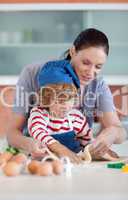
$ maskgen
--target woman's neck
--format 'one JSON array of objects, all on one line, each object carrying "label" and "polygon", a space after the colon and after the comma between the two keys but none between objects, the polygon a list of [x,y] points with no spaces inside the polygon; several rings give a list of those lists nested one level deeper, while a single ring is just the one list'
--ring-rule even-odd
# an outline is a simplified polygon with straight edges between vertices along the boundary
[{"label": "woman's neck", "polygon": [[83,94],[85,88],[85,85],[82,85],[81,83],[80,88],[80,95],[82,98]]}]

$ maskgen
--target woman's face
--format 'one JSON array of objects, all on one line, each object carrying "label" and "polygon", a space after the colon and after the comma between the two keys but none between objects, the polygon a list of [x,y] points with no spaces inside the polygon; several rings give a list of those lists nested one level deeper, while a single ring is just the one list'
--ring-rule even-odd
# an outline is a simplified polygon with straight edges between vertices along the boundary
[{"label": "woman's face", "polygon": [[74,47],[73,46],[70,50],[71,62],[72,66],[73,66],[76,73],[80,80],[80,84],[83,85],[87,84],[94,79],[97,75],[101,71],[102,67],[106,61],[107,57],[106,53],[104,51],[103,47],[91,47],[81,50],[77,52],[76,52]]}]

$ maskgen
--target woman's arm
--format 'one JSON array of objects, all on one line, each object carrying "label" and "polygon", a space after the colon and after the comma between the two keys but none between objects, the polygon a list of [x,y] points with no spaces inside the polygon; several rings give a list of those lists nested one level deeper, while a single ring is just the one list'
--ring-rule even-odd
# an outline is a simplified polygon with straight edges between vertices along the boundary
[{"label": "woman's arm", "polygon": [[99,155],[101,156],[105,154],[111,146],[113,143],[118,144],[122,143],[126,138],[126,134],[127,134],[125,130],[122,126],[118,116],[116,112],[104,112],[99,118],[100,123],[103,128],[102,129],[98,135],[93,145],[93,152],[95,155]]},{"label": "woman's arm", "polygon": [[128,112],[127,114],[120,110],[121,109],[116,108],[116,111],[119,117],[119,118],[126,117],[128,116]]},{"label": "woman's arm", "polygon": [[107,152],[108,148],[110,148],[113,143],[119,144],[123,142],[125,140],[126,136],[126,132],[124,128],[122,126],[119,118],[117,114],[113,99],[113,96],[110,89],[103,79],[99,79],[99,83],[97,91],[98,95],[97,94],[96,104],[97,112],[100,124],[101,123],[102,128],[95,141],[93,146],[95,155],[97,153],[104,155],[103,154]]},{"label": "woman's arm", "polygon": [[33,139],[29,137],[23,136],[22,129],[24,125],[26,119],[23,115],[14,113],[12,112],[9,122],[9,124],[7,130],[7,135],[8,143],[12,146],[16,147],[17,148],[23,149],[24,151],[28,153],[33,153],[34,155],[34,153],[39,156],[39,155],[41,156],[42,155],[42,151],[39,149],[39,145],[33,141]]},{"label": "woman's arm", "polygon": [[117,112],[105,112],[107,113],[103,113],[103,114],[99,119],[102,126],[103,127],[109,129],[109,128],[113,130],[113,135],[115,136],[114,139],[113,143],[118,144],[122,143],[126,138],[127,133],[126,132],[124,128],[123,128],[120,120],[117,114]]}]

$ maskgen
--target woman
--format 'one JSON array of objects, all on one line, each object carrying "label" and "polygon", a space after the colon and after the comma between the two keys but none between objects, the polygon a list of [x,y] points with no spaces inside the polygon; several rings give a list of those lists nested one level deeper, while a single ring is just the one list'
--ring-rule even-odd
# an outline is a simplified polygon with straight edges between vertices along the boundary
[{"label": "woman", "polygon": [[[90,127],[92,127],[94,115],[98,116],[99,121],[101,124],[102,128],[95,141],[93,145],[92,154],[97,157],[105,154],[113,143],[122,143],[126,136],[125,130],[124,130],[118,117],[114,106],[113,101],[112,95],[108,87],[102,79],[97,77],[101,71],[103,66],[106,62],[109,50],[109,45],[108,40],[105,34],[99,30],[93,29],[88,29],[81,32],[75,40],[72,47],[67,51],[65,55],[65,59],[69,61],[77,75],[80,81],[80,96],[81,100],[78,107],[82,112],[86,114]],[[38,89],[37,79],[36,78],[39,71],[42,68],[43,64],[35,64],[27,66],[23,71],[21,75],[17,84],[17,90],[20,94],[19,100],[24,98],[26,100],[19,105],[15,99],[15,105],[13,109],[13,112],[9,127],[8,140],[11,145],[28,151],[35,156],[41,155],[41,151],[38,144],[35,145],[33,141],[22,134],[23,128],[28,117],[28,114],[32,106],[32,102],[36,96],[33,97],[33,92],[36,92]]]}]

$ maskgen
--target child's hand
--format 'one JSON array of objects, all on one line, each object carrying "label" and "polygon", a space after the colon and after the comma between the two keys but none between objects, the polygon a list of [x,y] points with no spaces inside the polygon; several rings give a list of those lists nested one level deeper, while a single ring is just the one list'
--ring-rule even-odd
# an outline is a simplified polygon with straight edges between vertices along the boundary
[{"label": "child's hand", "polygon": [[69,157],[70,161],[74,163],[77,163],[78,164],[82,162],[82,159],[77,154],[73,152],[69,149],[63,145],[58,142],[56,142],[48,146],[49,149],[59,157]]},{"label": "child's hand", "polygon": [[40,159],[46,156],[46,154],[43,150],[39,149],[35,150],[35,151],[31,153],[31,157],[34,159]]},{"label": "child's hand", "polygon": [[85,138],[87,137],[82,136],[78,137],[77,135],[75,138],[75,140],[78,140],[79,141],[81,146],[84,147],[88,144],[90,144],[88,143],[92,140],[90,139]]},{"label": "child's hand", "polygon": [[32,151],[30,153],[33,159],[39,159],[43,158],[46,154],[46,152],[45,148],[41,148],[41,147],[40,143],[36,142],[35,141]]},{"label": "child's hand", "polygon": [[79,141],[81,146],[84,147],[90,143],[92,141],[93,137],[92,133],[92,129],[88,128],[89,129],[85,131],[85,130],[81,132],[78,134],[77,133],[75,139]]}]

